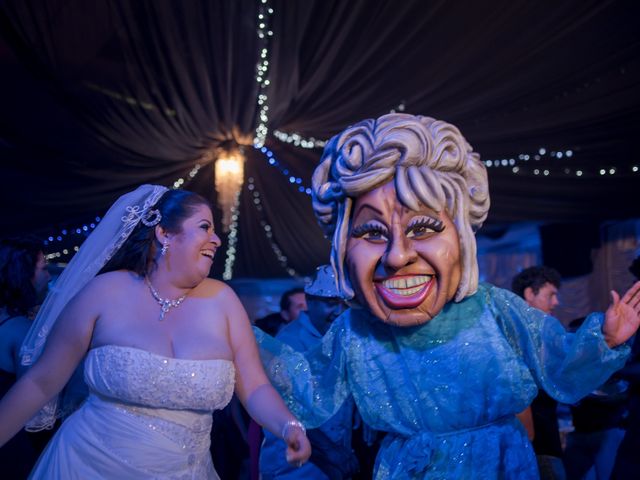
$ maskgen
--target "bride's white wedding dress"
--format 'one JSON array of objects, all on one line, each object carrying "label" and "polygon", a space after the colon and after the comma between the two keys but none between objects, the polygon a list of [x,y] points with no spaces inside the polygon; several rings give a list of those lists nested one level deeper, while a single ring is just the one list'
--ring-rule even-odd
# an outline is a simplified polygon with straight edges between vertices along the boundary
[{"label": "bride's white wedding dress", "polygon": [[85,381],[89,387],[90,395],[80,408],[65,421],[40,458],[29,478],[36,479],[217,479],[209,451],[212,411],[223,408],[230,400],[234,389],[235,370],[232,362],[227,360],[190,360],[170,358],[131,347],[108,345],[89,350],[85,362]]}]

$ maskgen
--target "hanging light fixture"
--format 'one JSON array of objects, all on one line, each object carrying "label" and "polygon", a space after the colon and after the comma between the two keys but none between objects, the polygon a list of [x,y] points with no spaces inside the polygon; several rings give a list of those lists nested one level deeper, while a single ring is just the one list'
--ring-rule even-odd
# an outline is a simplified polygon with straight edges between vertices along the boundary
[{"label": "hanging light fixture", "polygon": [[216,160],[214,172],[218,206],[222,212],[222,218],[221,220],[223,232],[228,233],[232,222],[233,211],[237,211],[240,194],[244,179],[244,156],[240,150],[236,150],[222,151]]}]

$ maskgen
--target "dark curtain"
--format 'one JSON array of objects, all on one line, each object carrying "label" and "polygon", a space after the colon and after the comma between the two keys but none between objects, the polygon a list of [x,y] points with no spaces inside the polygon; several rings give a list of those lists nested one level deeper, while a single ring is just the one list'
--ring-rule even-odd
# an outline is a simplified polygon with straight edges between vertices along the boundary
[{"label": "dark curtain", "polygon": [[[266,154],[251,147],[258,118],[256,68],[261,48],[269,47],[268,128],[325,140],[353,122],[397,110],[441,118],[457,125],[484,159],[510,159],[527,152],[572,150],[573,156],[519,162],[517,175],[510,167],[489,168],[492,203],[488,226],[523,220],[551,222],[597,221],[640,216],[636,198],[640,175],[631,168],[640,164],[635,141],[640,131],[640,4],[631,1],[485,2],[358,0],[268,0],[275,13],[267,18],[273,36],[257,38],[261,0],[126,1],[122,0],[11,0],[0,6],[2,83],[0,119],[2,178],[0,226],[5,233],[32,231],[49,234],[102,214],[116,197],[144,182],[171,185],[176,178],[186,178],[186,186],[215,201],[212,163],[221,147],[245,145],[245,178],[253,177],[254,191],[245,180],[240,212],[235,276],[285,276],[285,265],[304,275],[327,260],[328,246],[311,214],[310,198],[289,181],[284,169],[308,186],[321,150],[296,148],[269,135],[265,143],[278,159],[280,168],[269,165]],[[193,180],[186,176],[196,163],[204,165]],[[615,168],[616,174],[599,175],[600,168]],[[223,271],[224,258],[217,258],[215,272]],[[254,202],[259,191],[261,210]]]}]

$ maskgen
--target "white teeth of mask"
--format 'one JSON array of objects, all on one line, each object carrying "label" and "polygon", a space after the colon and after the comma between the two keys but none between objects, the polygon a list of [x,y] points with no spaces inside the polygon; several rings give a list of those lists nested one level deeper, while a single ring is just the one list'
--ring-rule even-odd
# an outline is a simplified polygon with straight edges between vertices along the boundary
[{"label": "white teeth of mask", "polygon": [[394,289],[391,289],[394,293],[400,295],[405,296],[409,296],[414,294],[422,290],[423,286],[422,285],[420,286],[398,290]]},{"label": "white teeth of mask", "polygon": [[422,288],[433,276],[427,275],[415,275],[417,276],[390,279],[383,281],[383,286],[386,288],[395,290],[396,289],[411,289],[414,293]]}]

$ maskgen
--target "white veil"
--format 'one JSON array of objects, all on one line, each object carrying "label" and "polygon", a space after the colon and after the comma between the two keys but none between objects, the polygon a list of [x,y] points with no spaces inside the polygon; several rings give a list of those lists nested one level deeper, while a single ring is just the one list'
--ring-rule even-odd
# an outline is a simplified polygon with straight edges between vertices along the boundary
[{"label": "white veil", "polygon": [[[85,241],[57,280],[44,301],[23,342],[20,352],[22,365],[31,365],[35,363],[43,351],[48,335],[60,314],[69,301],[98,273],[124,243],[140,220],[168,189],[166,187],[153,185],[143,185],[135,190],[122,196],[114,203],[95,229]],[[57,418],[68,413],[66,408],[58,408],[59,400],[56,396],[25,426],[28,431],[35,431],[51,428]],[[77,380],[75,375],[69,383],[73,383]]]}]

